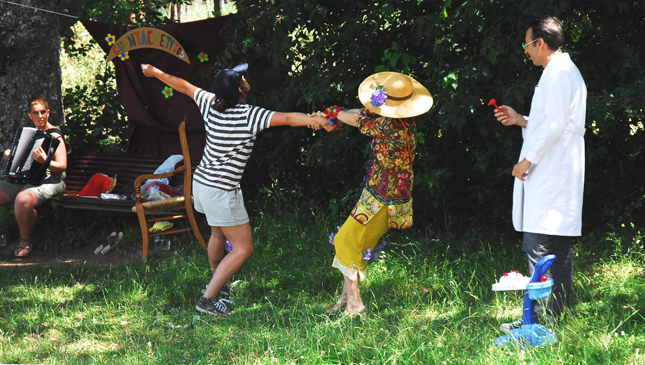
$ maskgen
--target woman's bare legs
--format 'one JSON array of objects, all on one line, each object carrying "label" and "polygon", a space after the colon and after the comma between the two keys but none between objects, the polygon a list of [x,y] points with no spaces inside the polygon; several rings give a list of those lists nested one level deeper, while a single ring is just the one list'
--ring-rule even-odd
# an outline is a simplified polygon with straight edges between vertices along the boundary
[{"label": "woman's bare legs", "polygon": [[356,273],[356,277],[352,281],[348,276],[344,276],[345,287],[344,292],[347,291],[347,312],[358,312],[363,311],[365,307],[362,301],[360,294],[360,290],[359,285],[360,279],[358,273]]},{"label": "woman's bare legs", "polygon": [[214,274],[217,268],[222,260],[224,256],[224,249],[226,241],[226,237],[222,231],[220,227],[211,227],[212,233],[208,243],[208,256],[211,269],[211,273]]},{"label": "woman's bare legs", "polygon": [[[15,215],[20,231],[20,237],[21,239],[19,244],[25,247],[32,248],[30,241],[32,237],[38,217],[36,207],[38,205],[38,201],[35,195],[31,191],[24,190],[18,194],[14,203],[14,209]],[[15,254],[21,256],[29,254],[30,250],[21,249],[15,251]],[[7,199],[2,199],[3,203]]]},{"label": "woman's bare legs", "polygon": [[343,289],[343,290],[338,300],[334,305],[334,306],[328,309],[325,313],[328,314],[336,313],[341,311],[344,310],[347,304],[347,289],[345,285],[344,284]]},{"label": "woman's bare legs", "polygon": [[[212,268],[213,263],[219,261],[212,278],[203,296],[207,298],[216,296],[225,284],[239,269],[246,260],[250,257],[254,250],[250,225],[251,224],[247,223],[243,225],[231,227],[213,227],[213,235],[209,241],[209,260]],[[233,250],[222,259],[223,251],[226,238],[228,238],[231,243]],[[216,228],[220,230],[224,237],[223,242]],[[211,242],[213,242],[213,257],[211,257]],[[217,235],[214,241],[212,237]]]}]

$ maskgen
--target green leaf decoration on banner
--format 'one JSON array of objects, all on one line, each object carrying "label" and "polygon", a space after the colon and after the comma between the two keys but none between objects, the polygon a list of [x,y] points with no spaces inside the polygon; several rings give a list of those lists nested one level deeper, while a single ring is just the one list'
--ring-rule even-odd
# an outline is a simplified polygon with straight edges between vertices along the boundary
[{"label": "green leaf decoration on banner", "polygon": [[198,55],[198,60],[199,58],[200,62],[204,62],[209,60],[208,57],[208,55],[202,52],[201,51]]},{"label": "green leaf decoration on banner", "polygon": [[173,89],[167,86],[166,86],[162,92],[166,98],[173,96]]}]

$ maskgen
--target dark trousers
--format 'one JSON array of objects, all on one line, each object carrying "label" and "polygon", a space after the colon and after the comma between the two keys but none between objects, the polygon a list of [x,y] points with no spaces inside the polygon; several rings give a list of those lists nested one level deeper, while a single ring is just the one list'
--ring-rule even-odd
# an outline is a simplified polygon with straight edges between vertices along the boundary
[{"label": "dark trousers", "polygon": [[569,306],[573,289],[572,256],[572,237],[540,234],[525,232],[523,242],[523,248],[528,257],[529,276],[533,275],[535,265],[541,257],[552,254],[556,256],[555,262],[547,272],[546,276],[553,279],[552,295],[544,300],[538,300],[534,302],[534,312],[539,322],[542,315],[548,314],[556,320],[562,316],[564,308]]}]

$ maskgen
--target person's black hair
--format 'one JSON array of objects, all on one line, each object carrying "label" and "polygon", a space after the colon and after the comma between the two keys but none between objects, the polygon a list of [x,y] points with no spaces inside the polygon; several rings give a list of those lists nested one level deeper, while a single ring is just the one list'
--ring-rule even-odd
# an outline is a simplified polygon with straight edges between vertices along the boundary
[{"label": "person's black hair", "polygon": [[565,39],[561,21],[554,17],[550,16],[543,17],[536,17],[529,20],[527,28],[532,30],[532,40],[536,40],[542,38],[550,50],[555,51],[561,51],[565,43]]},{"label": "person's black hair", "polygon": [[214,102],[213,103],[212,108],[219,112],[223,112],[227,109],[236,105],[237,103],[238,102],[232,103],[222,98],[216,98]]}]

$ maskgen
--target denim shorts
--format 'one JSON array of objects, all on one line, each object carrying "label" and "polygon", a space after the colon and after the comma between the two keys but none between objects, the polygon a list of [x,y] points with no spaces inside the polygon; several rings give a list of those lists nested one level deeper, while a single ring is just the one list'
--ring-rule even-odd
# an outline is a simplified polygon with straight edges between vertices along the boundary
[{"label": "denim shorts", "polygon": [[214,227],[229,227],[242,225],[249,222],[249,218],[244,205],[242,191],[239,189],[228,191],[210,187],[194,182],[193,193],[195,210],[206,215],[209,226]]}]

